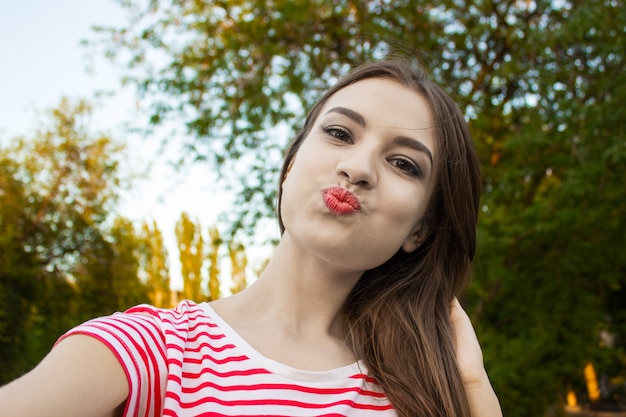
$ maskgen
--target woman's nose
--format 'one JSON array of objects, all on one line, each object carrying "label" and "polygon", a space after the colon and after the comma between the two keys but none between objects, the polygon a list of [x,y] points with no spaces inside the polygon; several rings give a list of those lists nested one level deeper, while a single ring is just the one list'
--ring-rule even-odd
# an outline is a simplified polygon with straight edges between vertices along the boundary
[{"label": "woman's nose", "polygon": [[338,163],[336,168],[338,175],[348,180],[348,182],[365,187],[370,188],[376,185],[378,178],[373,151],[364,146],[355,146],[351,149],[346,151]]}]

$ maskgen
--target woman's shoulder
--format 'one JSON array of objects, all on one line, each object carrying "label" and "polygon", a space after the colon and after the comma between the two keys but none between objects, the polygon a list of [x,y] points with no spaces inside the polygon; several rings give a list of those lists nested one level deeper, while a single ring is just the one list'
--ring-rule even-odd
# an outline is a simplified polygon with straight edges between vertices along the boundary
[{"label": "woman's shoulder", "polygon": [[148,304],[142,304],[134,306],[125,311],[124,314],[144,314],[156,317],[165,316],[188,317],[186,316],[198,314],[204,311],[203,303],[199,304],[191,300],[186,299],[179,302],[176,306],[169,308],[156,307]]},{"label": "woman's shoulder", "polygon": [[183,300],[172,308],[160,308],[146,304],[137,305],[122,312],[117,312],[109,316],[97,317],[75,327],[62,336],[59,341],[73,334],[83,334],[92,335],[102,340],[110,339],[118,341],[124,339],[131,341],[141,338],[148,341],[165,340],[170,336],[186,337],[184,334],[214,325],[210,316],[202,303],[198,304],[189,300]]},{"label": "woman's shoulder", "polygon": [[216,327],[212,315],[212,310],[207,303],[197,303],[191,300],[182,300],[174,308],[158,308],[151,305],[145,304],[135,306],[125,311],[122,315],[138,316],[146,316],[151,317],[161,325],[170,328],[177,328],[175,329],[202,327],[207,326],[212,327]]}]

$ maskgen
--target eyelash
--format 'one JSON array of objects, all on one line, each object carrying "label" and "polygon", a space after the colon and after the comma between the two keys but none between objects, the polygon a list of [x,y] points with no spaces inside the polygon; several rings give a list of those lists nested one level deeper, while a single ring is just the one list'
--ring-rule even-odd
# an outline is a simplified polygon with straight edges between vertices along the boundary
[{"label": "eyelash", "polygon": [[[392,165],[407,175],[417,178],[423,178],[424,174],[418,165],[409,159],[396,157],[390,160]],[[406,165],[406,169],[401,168],[396,165],[397,162],[399,162]]]},{"label": "eyelash", "polygon": [[[424,178],[424,173],[418,165],[411,160],[404,157],[394,157],[389,160],[392,166],[393,166],[404,174],[416,178]],[[333,139],[341,142],[348,143],[353,142],[350,130],[332,125],[330,126],[320,126],[320,129],[327,135]],[[405,165],[405,168],[399,168],[398,163]]]},{"label": "eyelash", "polygon": [[[336,139],[342,142],[352,142],[352,136],[349,130],[340,127],[334,126],[320,126],[321,130],[326,134],[330,136],[334,139]],[[340,137],[340,135],[344,137]]]}]

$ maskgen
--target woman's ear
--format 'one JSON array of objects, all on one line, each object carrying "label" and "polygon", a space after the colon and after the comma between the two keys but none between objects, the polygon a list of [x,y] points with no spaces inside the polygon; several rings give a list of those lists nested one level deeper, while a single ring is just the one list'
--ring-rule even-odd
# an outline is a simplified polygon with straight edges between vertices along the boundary
[{"label": "woman's ear", "polygon": [[422,226],[420,222],[414,229],[407,237],[403,243],[402,248],[406,253],[410,253],[414,251],[421,246],[422,243],[424,242],[428,235],[427,231]]}]

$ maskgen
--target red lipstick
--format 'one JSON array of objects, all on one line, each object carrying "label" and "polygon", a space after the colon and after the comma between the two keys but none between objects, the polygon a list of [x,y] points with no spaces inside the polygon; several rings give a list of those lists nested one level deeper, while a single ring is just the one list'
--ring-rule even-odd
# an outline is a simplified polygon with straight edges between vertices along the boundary
[{"label": "red lipstick", "polygon": [[331,212],[336,215],[345,215],[354,213],[358,211],[360,207],[359,199],[351,192],[341,187],[331,187],[326,189],[322,192],[323,198],[326,205]]}]

